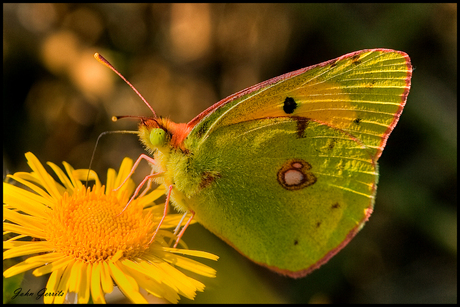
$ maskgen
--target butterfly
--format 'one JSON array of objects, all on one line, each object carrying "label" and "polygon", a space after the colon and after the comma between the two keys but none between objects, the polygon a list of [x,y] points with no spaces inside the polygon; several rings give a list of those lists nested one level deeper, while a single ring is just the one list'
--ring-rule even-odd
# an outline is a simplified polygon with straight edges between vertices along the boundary
[{"label": "butterfly", "polygon": [[153,171],[138,187],[152,180],[166,188],[167,204],[171,202],[178,211],[192,213],[191,217],[251,260],[281,274],[296,278],[305,276],[325,263],[348,243],[363,226],[373,211],[378,179],[378,160],[404,108],[411,84],[412,67],[409,56],[404,52],[387,49],[368,49],[347,54],[338,58],[279,76],[240,91],[216,103],[187,123],[175,123],[168,119],[157,116],[154,111],[152,117],[140,117],[139,138],[151,156],[143,154],[138,158],[132,173],[141,160],[150,161]]}]

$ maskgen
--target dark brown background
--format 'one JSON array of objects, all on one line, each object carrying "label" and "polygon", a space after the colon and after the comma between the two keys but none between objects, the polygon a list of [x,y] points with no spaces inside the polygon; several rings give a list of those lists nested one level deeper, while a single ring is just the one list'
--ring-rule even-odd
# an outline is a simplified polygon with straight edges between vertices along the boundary
[{"label": "dark brown background", "polygon": [[[176,122],[186,122],[217,101],[239,90],[272,77],[361,49],[381,47],[402,50],[410,54],[414,68],[412,87],[405,110],[380,160],[380,179],[375,211],[367,225],[347,247],[319,270],[300,280],[287,279],[253,264],[197,224],[189,228],[184,238],[190,248],[210,251],[222,257],[217,263],[207,263],[217,269],[217,279],[200,278],[207,286],[205,293],[199,293],[195,302],[292,302],[375,303],[428,303],[457,301],[457,26],[457,4],[449,4],[117,4],[3,4],[3,137],[3,172],[27,171],[24,153],[32,150],[42,161],[69,162],[76,168],[87,168],[97,136],[104,131],[124,129],[136,130],[137,122],[129,120],[114,123],[109,119],[114,115],[150,115],[148,109],[126,84],[91,57],[94,52],[102,53],[129,79],[161,115],[168,116]],[[134,159],[144,151],[134,135],[109,135],[102,140],[92,164],[99,173],[118,165],[126,155]],[[135,175],[138,183],[148,171],[147,166]]]}]

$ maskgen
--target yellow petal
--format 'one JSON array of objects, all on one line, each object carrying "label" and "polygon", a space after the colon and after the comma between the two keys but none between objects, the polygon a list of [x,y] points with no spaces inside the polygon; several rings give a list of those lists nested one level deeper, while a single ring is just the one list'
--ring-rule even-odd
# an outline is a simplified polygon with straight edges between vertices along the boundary
[{"label": "yellow petal", "polygon": [[4,223],[3,228],[4,231],[9,231],[15,233],[26,234],[27,236],[39,238],[43,237],[43,235],[44,235],[42,230],[38,230],[26,228],[21,226],[10,223]]},{"label": "yellow petal", "polygon": [[57,297],[55,297],[54,303],[57,304],[62,304],[66,301],[65,300],[68,290],[69,284],[69,280],[71,273],[72,268],[72,264],[71,264],[67,266],[62,274],[61,278],[57,287],[58,290],[62,291],[66,294],[65,295]]},{"label": "yellow petal", "polygon": [[69,292],[73,292],[77,293],[78,291],[78,287],[80,286],[81,272],[81,268],[83,263],[80,261],[75,261],[71,268],[69,280],[69,286],[68,288]]},{"label": "yellow petal", "polygon": [[12,222],[24,227],[31,229],[35,232],[43,232],[43,234],[40,238],[44,237],[45,233],[43,231],[44,227],[46,224],[47,220],[43,218],[27,215],[19,213],[19,212],[7,209],[3,209],[3,216],[4,220],[9,220],[7,221]]},{"label": "yellow petal", "polygon": [[[61,259],[59,259],[33,271],[34,276],[39,276],[50,273],[51,272],[57,269],[68,266],[72,266],[72,265],[75,260],[71,257],[62,257],[62,254],[60,258]],[[31,259],[30,257],[28,260]],[[69,273],[70,275],[70,270]]]},{"label": "yellow petal", "polygon": [[63,164],[65,168],[70,180],[75,188],[78,189],[82,187],[82,185],[81,181],[76,178],[74,174],[74,169],[71,165],[64,161]]},{"label": "yellow petal", "polygon": [[79,170],[74,170],[74,173],[73,173],[76,178],[81,181],[89,181],[94,180],[95,182],[94,186],[99,189],[102,185],[96,172],[92,170],[91,169],[88,175],[88,169],[77,169]]},{"label": "yellow petal", "polygon": [[[3,254],[4,259],[7,259],[21,256],[34,254],[44,252],[49,252],[53,250],[53,247],[49,244],[50,243],[45,241],[42,241],[38,242],[23,242],[28,244],[19,247],[19,246],[6,251],[4,251],[4,256]],[[5,249],[9,248],[5,244],[7,242],[4,242],[4,250]]]},{"label": "yellow petal", "polygon": [[80,284],[78,290],[78,303],[80,304],[84,304],[88,303],[90,296],[90,292],[91,264],[83,264],[83,266],[81,269],[81,273]]},{"label": "yellow petal", "polygon": [[[66,268],[62,268],[57,270],[53,271],[48,281],[46,286],[47,290],[51,292],[56,293],[58,292],[58,284],[65,269]],[[54,302],[54,296],[45,296],[44,299],[44,303],[46,304],[50,304]],[[64,295],[65,297],[65,292]]]},{"label": "yellow petal", "polygon": [[147,194],[139,200],[140,204],[144,207],[152,203],[160,197],[164,195],[165,195],[165,189],[163,185],[162,185],[160,186],[159,186],[151,192]]},{"label": "yellow petal", "polygon": [[30,152],[29,152],[25,154],[25,155],[28,161],[28,163],[31,168],[41,180],[41,183],[51,196],[55,199],[60,199],[61,195],[56,187],[56,183],[53,178],[49,175],[43,166],[35,156]]},{"label": "yellow petal", "polygon": [[107,175],[106,190],[106,194],[109,195],[109,191],[110,192],[117,187],[115,187],[116,174],[115,170],[110,168],[109,170],[108,168]]},{"label": "yellow petal", "polygon": [[176,255],[169,255],[165,254],[163,258],[164,260],[177,266],[192,272],[208,277],[215,277],[216,275],[216,271],[210,267],[203,264],[194,260],[184,257]]},{"label": "yellow petal", "polygon": [[47,162],[47,164],[51,167],[58,177],[60,181],[64,186],[67,190],[73,192],[75,188],[75,187],[69,179],[65,174],[58,166],[51,162]]},{"label": "yellow petal", "polygon": [[220,258],[219,257],[213,254],[207,252],[194,250],[179,249],[175,248],[161,247],[164,251],[186,255],[194,256],[212,260],[217,260]]},{"label": "yellow petal", "polygon": [[128,280],[126,275],[118,268],[116,264],[110,261],[108,264],[110,269],[110,274],[119,287],[119,288],[123,293],[126,296],[135,303],[141,303],[146,304],[147,300],[137,291],[135,289],[136,287],[132,285],[133,280]]},{"label": "yellow petal", "polygon": [[101,282],[102,288],[104,293],[111,293],[113,290],[113,283],[112,279],[110,275],[110,270],[108,265],[107,262],[103,262],[101,268]]},{"label": "yellow petal", "polygon": [[[32,193],[22,188],[18,187],[5,183],[4,182],[4,187],[9,186],[16,189],[11,188],[11,192],[15,193],[18,195],[28,195],[29,198],[31,198],[43,200],[42,203],[52,208],[55,204],[57,200],[61,198],[59,195],[59,198],[55,199],[51,196],[45,191],[36,185],[27,181],[21,179],[13,175],[9,175],[9,177],[31,189],[37,194]],[[5,204],[6,203],[7,199],[4,199]],[[14,196],[12,194],[8,196]],[[7,196],[6,192],[4,192]]]},{"label": "yellow petal", "polygon": [[30,263],[22,262],[20,263],[15,265],[9,268],[3,272],[3,276],[6,278],[22,273],[29,270],[40,266],[45,264],[47,262],[41,262],[43,263],[38,262]]},{"label": "yellow petal", "polygon": [[101,304],[107,302],[105,301],[104,292],[102,291],[101,282],[101,273],[102,265],[100,262],[92,265],[91,278],[91,295],[92,299],[95,304]]}]

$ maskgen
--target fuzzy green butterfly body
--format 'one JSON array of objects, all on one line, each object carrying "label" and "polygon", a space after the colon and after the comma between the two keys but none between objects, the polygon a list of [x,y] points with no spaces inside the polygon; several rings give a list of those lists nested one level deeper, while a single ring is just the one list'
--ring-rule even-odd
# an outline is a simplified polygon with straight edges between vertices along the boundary
[{"label": "fuzzy green butterfly body", "polygon": [[399,119],[408,94],[412,69],[409,58],[405,53],[386,49],[374,49],[355,52],[330,61],[277,77],[237,93],[210,107],[187,124],[175,124],[165,119],[157,118],[143,120],[140,126],[141,140],[155,158],[154,170],[161,175],[154,179],[167,187],[172,186],[171,200],[179,211],[194,211],[196,220],[252,260],[283,274],[295,277],[304,276],[324,263],[348,243],[351,238],[360,230],[372,211],[375,198],[378,173],[377,163],[389,135]]}]

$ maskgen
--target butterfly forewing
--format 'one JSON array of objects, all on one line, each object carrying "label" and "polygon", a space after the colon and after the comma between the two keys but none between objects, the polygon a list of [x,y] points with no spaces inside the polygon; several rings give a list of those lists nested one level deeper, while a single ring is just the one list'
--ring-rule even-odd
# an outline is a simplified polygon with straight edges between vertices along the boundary
[{"label": "butterfly forewing", "polygon": [[383,49],[375,49],[355,52],[336,59],[277,77],[249,88],[227,98],[212,107],[205,120],[201,114],[189,124],[194,124],[200,119],[188,137],[199,144],[215,130],[221,127],[245,121],[263,118],[285,116],[311,118],[330,126],[349,132],[369,148],[377,160],[391,131],[396,124],[404,106],[410,85],[411,69],[409,58],[405,53]]}]

